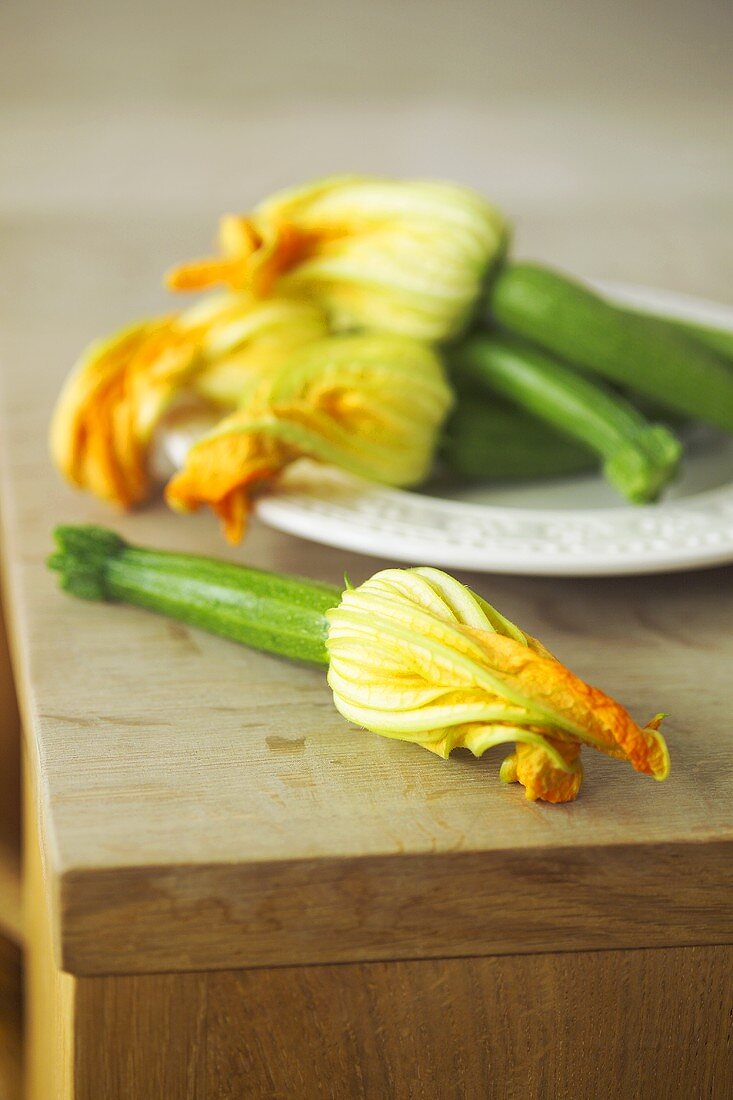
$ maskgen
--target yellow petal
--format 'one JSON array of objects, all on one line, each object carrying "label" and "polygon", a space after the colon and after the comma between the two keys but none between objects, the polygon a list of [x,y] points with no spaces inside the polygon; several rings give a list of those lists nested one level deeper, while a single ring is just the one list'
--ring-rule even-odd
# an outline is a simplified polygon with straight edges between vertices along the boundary
[{"label": "yellow petal", "polygon": [[[230,431],[204,438],[190,450],[183,470],[173,477],[166,488],[166,500],[174,510],[185,512],[195,511],[203,504],[209,505],[221,521],[225,536],[230,543],[238,543],[243,536],[252,501],[257,492],[266,486],[297,455],[260,421],[260,429]],[[230,421],[236,426],[238,418],[233,416]],[[272,426],[277,427],[273,418]]]},{"label": "yellow petal", "polygon": [[171,408],[205,400],[233,409],[267,376],[276,374],[297,348],[323,338],[328,329],[324,315],[313,305],[273,299],[263,303],[245,295],[219,294],[205,299],[183,313],[138,323],[90,347],[67,380],[57,404],[51,427],[51,451],[56,464],[71,483],[125,508],[145,500],[152,488],[149,459],[154,433]]},{"label": "yellow petal", "polygon": [[479,195],[458,185],[420,181],[403,181],[357,176],[334,177],[276,194],[259,205],[250,216],[226,216],[219,232],[224,258],[182,265],[167,276],[172,289],[201,288],[219,283],[261,296],[276,293],[320,304],[335,329],[368,328],[437,342],[455,336],[465,327],[483,291],[488,274],[505,250],[509,230],[502,216]]},{"label": "yellow petal", "polygon": [[550,742],[566,763],[572,766],[570,770],[559,768],[543,746],[518,743],[514,752],[504,760],[500,772],[500,779],[506,783],[518,782],[524,786],[526,798],[533,801],[539,799],[553,803],[562,803],[574,800],[579,792],[583,774],[580,759],[581,746],[576,743],[556,741]]},{"label": "yellow petal", "polygon": [[145,498],[150,488],[147,467],[147,453],[154,424],[194,368],[196,350],[186,335],[178,332],[173,318],[162,318],[137,324],[104,341],[93,344],[81,359],[65,384],[53,416],[50,435],[51,454],[59,468],[70,481],[115,504],[127,507]]},{"label": "yellow petal", "polygon": [[429,469],[441,425],[452,400],[439,360],[427,346],[404,338],[370,334],[337,336],[314,342],[295,352],[272,378],[266,378],[241,409],[224,420],[189,451],[184,468],[170,483],[165,496],[174,509],[188,511],[207,503],[224,521],[226,537],[234,541],[243,534],[243,521],[254,495],[263,490],[284,468],[301,456],[333,464],[366,478],[390,484],[411,484],[424,478]]},{"label": "yellow petal", "polygon": [[252,302],[247,309],[226,320],[206,325],[202,338],[203,366],[194,379],[195,392],[206,400],[229,409],[248,401],[255,386],[264,378],[276,375],[296,351],[308,344],[328,337],[328,326],[324,314],[312,304],[279,299]]},{"label": "yellow petal", "polygon": [[359,588],[346,590],[338,607],[328,612],[329,681],[337,708],[349,721],[385,736],[412,741],[443,757],[462,746],[478,756],[494,745],[514,740],[518,747],[503,768],[502,779],[524,783],[528,797],[565,802],[576,796],[583,778],[578,756],[584,743],[614,757],[628,760],[636,770],[663,780],[669,772],[669,758],[664,740],[657,730],[661,715],[642,730],[620,704],[576,677],[541,645],[452,577],[435,569],[396,570],[381,571]]}]

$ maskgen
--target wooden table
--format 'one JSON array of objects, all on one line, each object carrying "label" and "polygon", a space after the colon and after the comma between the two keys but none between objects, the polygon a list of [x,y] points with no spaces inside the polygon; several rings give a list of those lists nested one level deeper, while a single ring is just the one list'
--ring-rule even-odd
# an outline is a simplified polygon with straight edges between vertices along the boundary
[{"label": "wooden table", "polygon": [[[590,753],[583,797],[565,809],[525,804],[520,790],[497,784],[498,754],[443,763],[420,750],[352,730],[334,712],[321,674],[254,654],[134,610],[83,604],[61,595],[44,566],[54,522],[108,522],[137,542],[229,555],[208,517],[174,518],[160,505],[123,519],[61,486],[46,457],[45,434],[52,401],[70,364],[90,337],[168,306],[157,279],[169,262],[206,250],[219,211],[242,208],[277,186],[343,169],[458,178],[483,189],[511,211],[520,252],[597,278],[621,279],[730,301],[733,282],[730,18],[718,0],[660,5],[571,0],[551,10],[529,0],[503,5],[425,0],[416,34],[413,5],[323,0],[316,20],[309,5],[221,4],[65,5],[63,18],[47,0],[3,8],[0,145],[12,170],[1,173],[0,346],[4,605],[14,665],[0,652],[0,1100],[16,1095],[20,1078],[19,974],[25,957],[27,1093],[30,1100],[173,1100],[454,1097],[464,1100],[727,1099],[731,1093],[733,759],[730,744],[733,571],[606,581],[465,578],[588,679],[621,698],[640,719],[665,708],[674,772],[662,786]],[[241,559],[333,581],[365,578],[382,563],[279,536],[255,525]],[[23,717],[25,914],[20,905],[18,737],[13,681]]]},{"label": "wooden table", "polygon": [[[137,542],[197,550],[337,581],[345,570],[357,581],[382,564],[254,528],[242,551],[226,551],[209,517],[175,518],[160,505],[120,518],[60,484],[46,456],[45,431],[53,398],[73,353],[94,331],[135,306],[123,286],[111,307],[109,285],[155,269],[182,225],[129,218],[121,226],[78,217],[18,231],[8,259],[42,281],[48,261],[63,275],[39,324],[26,296],[5,332],[2,487],[5,605],[24,730],[26,920],[21,929],[8,890],[3,895],[6,923],[26,941],[30,1097],[63,1098],[438,1097],[724,1096],[731,1079],[733,778],[730,726],[733,603],[732,570],[620,580],[465,579],[562,656],[578,673],[623,699],[639,718],[665,708],[674,769],[668,783],[658,785],[590,752],[583,796],[567,808],[525,803],[520,789],[497,784],[499,754],[440,762],[420,749],[357,732],[334,712],[322,673],[253,653],[146,613],[76,601],[60,593],[44,565],[55,521],[106,521]],[[100,276],[100,262],[114,255],[114,274]]]}]

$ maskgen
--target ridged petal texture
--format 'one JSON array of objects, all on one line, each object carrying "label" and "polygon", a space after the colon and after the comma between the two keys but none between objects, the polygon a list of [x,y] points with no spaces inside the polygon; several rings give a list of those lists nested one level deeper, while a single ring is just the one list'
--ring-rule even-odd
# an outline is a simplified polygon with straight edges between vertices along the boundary
[{"label": "ridged petal texture", "polygon": [[508,227],[501,213],[475,192],[453,184],[424,181],[404,181],[358,176],[337,176],[282,192],[262,202],[250,215],[228,215],[221,220],[219,239],[222,256],[181,265],[169,273],[168,285],[175,290],[200,290],[219,283],[263,297],[274,291],[287,297],[316,302],[325,310],[334,329],[366,328],[405,335],[433,342],[446,340],[461,333],[476,307],[491,270],[507,250]]},{"label": "ridged petal texture", "polygon": [[187,512],[207,503],[221,518],[227,538],[235,542],[241,538],[253,496],[272,481],[288,465],[302,456],[332,464],[362,477],[386,484],[406,486],[420,482],[428,473],[442,423],[452,403],[452,393],[446,381],[441,363],[428,345],[402,337],[374,334],[345,334],[314,342],[294,353],[276,376],[265,379],[250,400],[192,447],[182,470],[170,482],[165,495],[172,508]]},{"label": "ridged petal texture", "polygon": [[498,743],[515,742],[515,750],[502,764],[501,779],[523,784],[527,798],[566,803],[576,797],[582,781],[581,748],[585,744],[613,757],[627,760],[638,771],[661,780],[670,772],[666,743],[658,731],[659,715],[645,728],[639,727],[620,704],[576,677],[538,642],[507,620],[475,593],[442,571],[428,568],[382,570],[358,588],[346,590],[338,607],[328,612],[329,681],[338,711],[351,722],[382,735],[416,743],[446,759],[456,747],[465,747],[477,756]]},{"label": "ridged petal texture", "polygon": [[296,348],[323,337],[328,331],[324,314],[312,305],[277,299],[260,302],[242,294],[213,294],[182,313],[142,321],[93,344],[84,353],[64,385],[53,416],[50,437],[51,453],[58,467],[71,483],[121,507],[129,507],[144,500],[152,490],[149,457],[155,429],[176,403],[184,405],[203,400],[227,411],[244,401],[261,379],[280,369]]}]

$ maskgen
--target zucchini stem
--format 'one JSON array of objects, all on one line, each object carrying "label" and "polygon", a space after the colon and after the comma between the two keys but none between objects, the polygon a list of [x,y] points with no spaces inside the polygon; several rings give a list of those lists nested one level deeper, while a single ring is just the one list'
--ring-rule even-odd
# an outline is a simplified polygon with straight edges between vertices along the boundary
[{"label": "zucchini stem", "polygon": [[648,423],[639,411],[622,398],[532,346],[512,338],[479,333],[453,349],[450,365],[459,379],[497,393],[586,447],[601,457],[606,478],[628,499],[635,503],[653,502],[676,474],[682,445],[666,427]]},{"label": "zucchini stem", "polygon": [[154,551],[132,546],[112,531],[97,526],[60,526],[53,531],[58,550],[47,560],[50,568],[60,573],[60,587],[83,599],[120,602],[151,610],[256,649],[304,662],[328,666],[325,642],[329,626],[324,613],[340,603],[341,589],[298,577],[264,571],[191,554]]}]

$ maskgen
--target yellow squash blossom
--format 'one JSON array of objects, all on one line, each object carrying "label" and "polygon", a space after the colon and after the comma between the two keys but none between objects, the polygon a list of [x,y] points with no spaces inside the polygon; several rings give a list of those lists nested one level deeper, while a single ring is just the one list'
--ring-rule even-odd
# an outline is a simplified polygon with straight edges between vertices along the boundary
[{"label": "yellow squash blossom", "polygon": [[454,184],[423,181],[401,181],[352,175],[332,177],[273,195],[247,215],[223,217],[220,227],[221,258],[194,261],[171,270],[167,282],[174,290],[197,290],[220,284],[262,297],[274,293],[317,303],[325,310],[334,329],[368,328],[438,342],[459,335],[475,311],[489,273],[507,248],[508,230],[504,217],[477,193]]},{"label": "yellow squash blossom", "polygon": [[235,407],[257,380],[278,368],[297,347],[322,337],[328,331],[324,315],[312,305],[274,299],[263,303],[242,295],[222,294],[207,298],[183,313],[142,321],[88,347],[66,382],[53,415],[50,437],[51,453],[58,467],[71,483],[121,507],[129,507],[145,499],[151,491],[150,454],[155,429],[175,402],[203,398],[229,408]]},{"label": "yellow squash blossom", "polygon": [[[296,350],[329,334],[328,323],[323,312],[310,303],[274,298],[261,301],[242,295],[211,295],[181,314],[181,321],[186,327],[200,332],[202,363],[192,382],[196,393],[217,406],[230,409],[243,403],[259,381],[277,373]],[[218,317],[219,304],[233,301],[237,303],[237,309],[225,319]]]},{"label": "yellow squash blossom", "polygon": [[222,520],[226,537],[234,543],[241,538],[253,496],[297,458],[306,457],[335,465],[372,481],[401,486],[416,484],[427,476],[441,426],[453,399],[439,359],[427,345],[402,337],[373,334],[332,336],[310,344],[293,354],[275,378],[265,380],[247,404],[224,420],[190,449],[183,468],[169,483],[165,496],[173,508],[187,512],[207,503]]},{"label": "yellow squash blossom", "polygon": [[328,678],[337,708],[349,721],[385,736],[414,742],[445,758],[456,747],[466,747],[477,757],[494,745],[512,741],[517,746],[501,767],[502,780],[524,784],[527,798],[566,803],[576,797],[582,781],[580,750],[585,745],[630,763],[638,771],[662,781],[670,771],[666,743],[658,731],[661,715],[641,729],[621,705],[573,675],[538,642],[515,626],[465,586],[436,568],[381,571],[359,587],[345,592],[338,607],[327,612],[329,669]]}]

